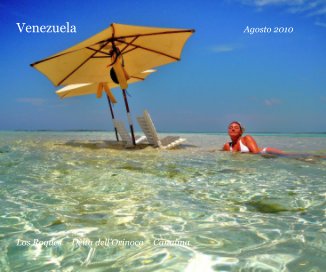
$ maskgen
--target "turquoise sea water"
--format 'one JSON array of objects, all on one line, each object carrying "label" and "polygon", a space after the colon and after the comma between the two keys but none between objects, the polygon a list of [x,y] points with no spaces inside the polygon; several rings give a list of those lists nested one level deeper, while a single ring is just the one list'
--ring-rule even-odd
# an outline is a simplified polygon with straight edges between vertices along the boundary
[{"label": "turquoise sea water", "polygon": [[308,153],[312,155],[292,157],[263,157],[259,155],[235,154],[217,151],[228,139],[226,134],[181,134],[188,139],[186,144],[175,150],[158,150],[148,147],[135,150],[124,150],[113,142],[114,133],[100,132],[0,132],[0,251],[0,271],[211,271],[326,271],[326,227],[325,223],[326,173],[326,160],[318,156],[326,154],[326,134],[316,135],[255,135],[256,139],[261,146],[271,146],[291,152]]}]

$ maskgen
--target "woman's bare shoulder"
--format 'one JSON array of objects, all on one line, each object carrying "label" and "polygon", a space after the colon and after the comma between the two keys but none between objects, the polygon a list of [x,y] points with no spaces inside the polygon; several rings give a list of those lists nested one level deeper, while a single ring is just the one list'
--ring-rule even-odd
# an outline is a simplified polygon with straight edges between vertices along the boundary
[{"label": "woman's bare shoulder", "polygon": [[223,149],[225,151],[230,151],[230,146],[228,142],[224,144]]},{"label": "woman's bare shoulder", "polygon": [[248,135],[250,134],[246,135],[243,137],[241,138],[245,141],[243,142],[247,144],[252,143],[256,143],[255,139],[250,135]]}]

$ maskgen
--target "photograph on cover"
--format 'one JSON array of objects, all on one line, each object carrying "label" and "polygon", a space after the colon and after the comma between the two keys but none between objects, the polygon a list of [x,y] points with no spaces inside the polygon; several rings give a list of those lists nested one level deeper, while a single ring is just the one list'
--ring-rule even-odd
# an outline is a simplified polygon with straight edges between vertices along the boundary
[{"label": "photograph on cover", "polygon": [[326,0],[246,0],[114,1],[110,0],[78,1],[0,0],[1,39],[0,160],[0,249],[0,271],[184,271],[188,272],[233,271],[323,271],[326,266],[325,202],[326,150]]}]

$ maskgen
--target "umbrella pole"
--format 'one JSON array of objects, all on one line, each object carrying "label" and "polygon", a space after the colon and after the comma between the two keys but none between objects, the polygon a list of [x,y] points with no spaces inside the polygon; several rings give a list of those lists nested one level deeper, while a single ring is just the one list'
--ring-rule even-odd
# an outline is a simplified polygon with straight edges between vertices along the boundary
[{"label": "umbrella pole", "polygon": [[131,117],[128,103],[126,94],[126,90],[124,89],[122,89],[123,93],[124,100],[127,113],[128,119],[129,124],[132,138],[133,145],[136,145],[134,131],[133,125]]},{"label": "umbrella pole", "polygon": [[[112,104],[108,95],[105,96],[107,96],[107,100],[109,105],[110,110],[112,119],[114,121],[115,117],[114,116],[113,107],[112,109]],[[115,126],[115,125],[113,121],[115,132],[117,142],[118,140],[119,142],[119,139],[117,129]]]}]

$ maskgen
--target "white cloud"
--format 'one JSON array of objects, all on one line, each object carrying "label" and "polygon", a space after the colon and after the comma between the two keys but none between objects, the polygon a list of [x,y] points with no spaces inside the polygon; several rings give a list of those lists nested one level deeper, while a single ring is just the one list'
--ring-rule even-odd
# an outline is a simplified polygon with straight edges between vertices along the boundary
[{"label": "white cloud", "polygon": [[268,98],[264,100],[264,104],[269,107],[281,104],[282,102],[281,100],[273,98]]},{"label": "white cloud", "polygon": [[269,107],[275,106],[279,105],[283,103],[283,101],[277,98],[264,98],[253,96],[247,98],[252,102],[256,104],[262,104]]},{"label": "white cloud", "polygon": [[256,7],[260,9],[266,8],[270,6],[275,6],[284,7],[286,11],[291,13],[298,14],[303,14],[309,16],[317,16],[326,15],[326,0],[237,0],[240,2],[245,5],[255,6]]},{"label": "white cloud", "polygon": [[225,44],[223,45],[219,45],[212,47],[212,50],[213,52],[222,53],[234,51],[237,47],[233,45],[229,45]]},{"label": "white cloud", "polygon": [[300,5],[304,3],[304,0],[253,0],[249,0],[245,2],[248,2],[255,5],[260,7],[264,6],[273,5],[293,5]]},{"label": "white cloud", "polygon": [[326,4],[324,7],[314,10],[307,15],[309,16],[315,16],[322,15],[326,15]]},{"label": "white cloud", "polygon": [[36,106],[40,106],[45,104],[46,100],[41,98],[19,98],[18,97],[17,102],[22,103],[31,104],[29,105]]},{"label": "white cloud", "polygon": [[320,22],[316,21],[318,22],[315,22],[315,25],[322,27],[326,27],[326,23]]}]

